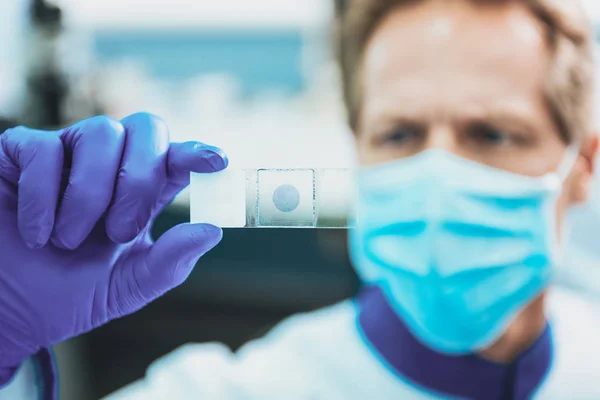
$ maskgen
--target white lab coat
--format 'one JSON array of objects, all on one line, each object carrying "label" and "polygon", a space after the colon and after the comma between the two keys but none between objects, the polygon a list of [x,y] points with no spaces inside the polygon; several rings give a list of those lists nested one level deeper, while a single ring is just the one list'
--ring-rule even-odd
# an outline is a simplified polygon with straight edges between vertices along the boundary
[{"label": "white lab coat", "polygon": [[[336,306],[312,313],[290,317],[264,338],[250,343],[234,354],[220,344],[186,345],[149,367],[146,379],[108,397],[107,400],[212,399],[250,399],[254,400],[279,399],[293,400],[412,399],[426,400],[441,397],[416,388],[393,372],[366,346],[356,327],[356,308],[349,300]],[[569,291],[554,289],[549,296],[549,318],[552,324],[555,353],[550,372],[534,398],[542,400],[600,400],[600,306],[584,299]]]}]

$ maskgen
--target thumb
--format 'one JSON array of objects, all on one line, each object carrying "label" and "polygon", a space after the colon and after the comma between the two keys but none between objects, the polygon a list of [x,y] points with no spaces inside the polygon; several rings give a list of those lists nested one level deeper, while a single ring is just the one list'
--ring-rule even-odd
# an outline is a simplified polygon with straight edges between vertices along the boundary
[{"label": "thumb", "polygon": [[222,230],[216,226],[205,224],[182,224],[173,228],[164,234],[151,246],[141,253],[129,258],[129,262],[125,262],[115,268],[123,268],[119,273],[113,273],[109,291],[120,298],[111,299],[117,308],[109,307],[110,313],[114,314],[111,319],[129,314],[142,308],[149,303],[185,281],[193,269],[199,258],[216,246],[222,240]]},{"label": "thumb", "polygon": [[154,272],[150,278],[149,285],[154,281],[158,285],[155,290],[161,290],[159,282],[166,282],[170,279],[172,284],[164,289],[169,290],[185,281],[199,259],[218,244],[222,238],[222,230],[216,226],[205,224],[182,224],[173,228],[159,238],[151,248],[147,258],[148,269]]}]

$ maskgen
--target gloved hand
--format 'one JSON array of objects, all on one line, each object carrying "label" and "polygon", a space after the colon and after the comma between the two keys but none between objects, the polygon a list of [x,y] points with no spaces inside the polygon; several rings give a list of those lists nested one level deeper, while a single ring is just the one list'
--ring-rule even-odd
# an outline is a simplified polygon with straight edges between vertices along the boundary
[{"label": "gloved hand", "polygon": [[227,159],[220,149],[194,142],[170,145],[168,130],[162,120],[148,114],[135,114],[120,122],[104,117],[91,118],[59,131],[37,131],[22,127],[12,129],[0,136],[0,387],[9,380],[23,361],[41,349],[88,331],[111,320],[134,312],[184,281],[200,257],[216,245],[222,238],[222,229],[213,226],[184,224],[174,227],[153,243],[149,234],[152,220],[189,182],[189,172],[214,172],[227,167]]}]

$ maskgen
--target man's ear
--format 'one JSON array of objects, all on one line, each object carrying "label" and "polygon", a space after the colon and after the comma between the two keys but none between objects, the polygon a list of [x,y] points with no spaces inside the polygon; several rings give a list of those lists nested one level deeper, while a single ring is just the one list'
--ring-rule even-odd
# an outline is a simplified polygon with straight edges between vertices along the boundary
[{"label": "man's ear", "polygon": [[580,150],[579,156],[574,167],[571,177],[570,193],[569,193],[572,204],[578,204],[585,203],[588,199],[590,195],[593,178],[596,168],[596,163],[599,147],[599,138],[596,132],[585,140]]}]

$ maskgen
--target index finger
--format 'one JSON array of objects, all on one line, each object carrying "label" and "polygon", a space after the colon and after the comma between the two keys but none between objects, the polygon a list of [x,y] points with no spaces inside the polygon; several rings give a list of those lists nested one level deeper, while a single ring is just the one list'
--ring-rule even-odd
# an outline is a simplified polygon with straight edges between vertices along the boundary
[{"label": "index finger", "polygon": [[167,165],[168,179],[167,184],[161,196],[160,201],[161,207],[171,202],[177,194],[190,184],[190,172],[201,173],[210,173],[217,172],[224,169],[228,166],[228,160],[226,155],[220,148],[197,142],[187,142],[183,143],[172,143],[169,148]]},{"label": "index finger", "polygon": [[170,184],[176,184],[180,185],[182,189],[189,184],[189,176],[190,172],[201,173],[208,173],[217,172],[227,168],[229,161],[224,151],[217,147],[198,142],[187,142],[183,143],[171,143],[168,154],[168,176]]}]

